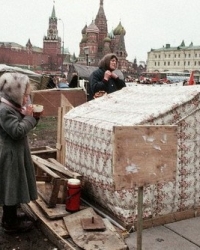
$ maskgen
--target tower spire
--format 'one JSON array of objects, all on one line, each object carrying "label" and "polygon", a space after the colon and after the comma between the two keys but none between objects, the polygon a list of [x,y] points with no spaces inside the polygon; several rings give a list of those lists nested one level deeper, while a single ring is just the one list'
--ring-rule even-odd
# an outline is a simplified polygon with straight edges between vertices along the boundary
[{"label": "tower spire", "polygon": [[100,0],[100,6],[104,7],[103,6],[103,0]]},{"label": "tower spire", "polygon": [[55,6],[53,4],[52,15],[51,13],[51,18],[56,18],[55,10]]}]

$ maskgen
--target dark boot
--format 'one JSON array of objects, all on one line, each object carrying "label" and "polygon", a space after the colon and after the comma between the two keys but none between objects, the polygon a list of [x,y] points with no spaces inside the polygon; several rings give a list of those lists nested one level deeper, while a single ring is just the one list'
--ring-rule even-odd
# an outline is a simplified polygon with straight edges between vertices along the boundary
[{"label": "dark boot", "polygon": [[33,222],[28,220],[23,220],[17,217],[17,206],[5,206],[4,204],[3,208],[2,225],[2,227],[5,233],[19,233],[29,231],[33,226]]}]

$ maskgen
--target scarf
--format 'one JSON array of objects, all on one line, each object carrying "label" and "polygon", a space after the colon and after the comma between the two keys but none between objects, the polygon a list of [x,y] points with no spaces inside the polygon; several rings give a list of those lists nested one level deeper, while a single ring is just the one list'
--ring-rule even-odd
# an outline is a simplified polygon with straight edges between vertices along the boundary
[{"label": "scarf", "polygon": [[4,103],[13,108],[19,112],[24,115],[26,115],[25,110],[26,112],[26,107],[23,107],[19,108],[15,106],[10,102],[3,97],[1,97],[1,102]]}]

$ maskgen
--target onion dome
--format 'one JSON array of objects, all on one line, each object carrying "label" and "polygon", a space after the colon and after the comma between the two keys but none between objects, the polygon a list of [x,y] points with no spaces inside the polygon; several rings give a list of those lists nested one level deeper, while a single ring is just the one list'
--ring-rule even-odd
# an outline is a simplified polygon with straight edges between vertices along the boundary
[{"label": "onion dome", "polygon": [[87,33],[99,33],[99,28],[95,25],[94,20],[93,20],[91,24],[87,27],[86,32]]},{"label": "onion dome", "polygon": [[125,35],[126,33],[125,29],[124,28],[121,23],[121,20],[118,25],[114,30],[114,32],[113,30],[114,35]]},{"label": "onion dome", "polygon": [[82,30],[81,34],[82,32],[82,34],[86,34],[87,24],[86,24]]},{"label": "onion dome", "polygon": [[86,43],[87,41],[87,35],[85,33],[82,38],[81,43]]},{"label": "onion dome", "polygon": [[108,36],[110,39],[114,39],[115,38],[113,28],[112,30],[108,35]]},{"label": "onion dome", "polygon": [[111,42],[111,38],[108,36],[106,37],[105,37],[103,41],[106,42]]}]

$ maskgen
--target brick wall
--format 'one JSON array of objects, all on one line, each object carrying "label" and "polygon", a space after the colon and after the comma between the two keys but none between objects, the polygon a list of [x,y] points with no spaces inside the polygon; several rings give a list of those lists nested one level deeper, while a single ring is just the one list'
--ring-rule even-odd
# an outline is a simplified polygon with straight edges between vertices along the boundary
[{"label": "brick wall", "polygon": [[57,116],[58,114],[58,107],[60,107],[61,94],[63,94],[68,100],[72,105],[74,107],[78,106],[86,102],[87,101],[87,97],[85,91],[82,90],[84,89],[71,89],[63,90],[49,89],[47,90],[38,90],[32,91],[32,102],[35,104],[40,104],[44,106],[44,109],[43,116]]}]

